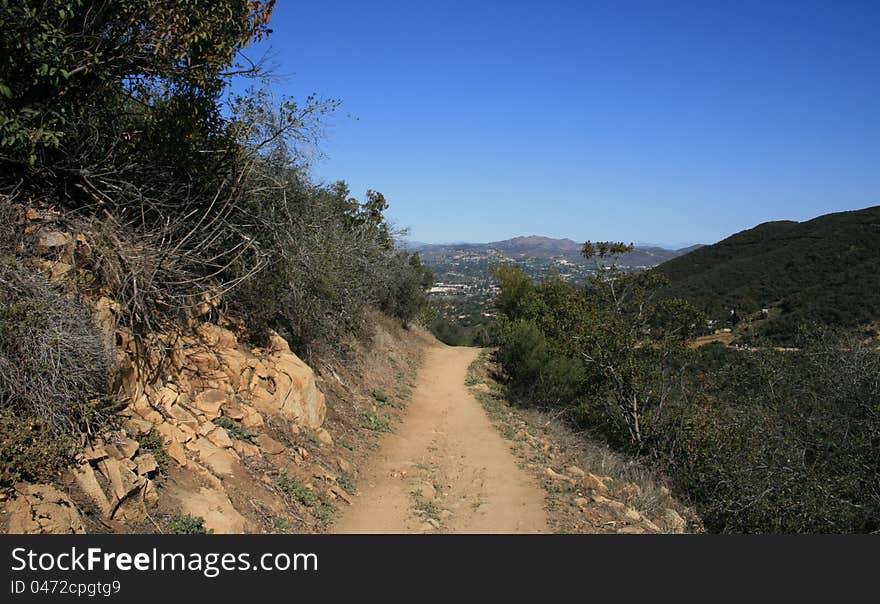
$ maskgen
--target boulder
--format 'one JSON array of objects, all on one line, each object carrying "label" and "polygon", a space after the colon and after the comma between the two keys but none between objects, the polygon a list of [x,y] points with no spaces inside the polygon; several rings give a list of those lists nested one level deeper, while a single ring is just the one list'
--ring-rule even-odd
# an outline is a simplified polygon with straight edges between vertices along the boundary
[{"label": "boulder", "polygon": [[318,428],[315,432],[315,437],[318,442],[323,445],[329,446],[333,444],[333,440],[331,435],[326,429],[322,428]]},{"label": "boulder", "polygon": [[222,414],[225,416],[237,421],[241,421],[245,417],[245,413],[241,406],[228,400],[221,405]]},{"label": "boulder", "polygon": [[582,486],[586,489],[598,493],[603,494],[608,492],[608,488],[602,480],[597,476],[591,473],[586,473],[581,480]]},{"label": "boulder", "polygon": [[280,410],[282,414],[291,419],[295,419],[306,428],[316,429],[322,425],[326,415],[326,407],[325,398],[318,388],[313,370],[291,352],[273,354],[270,359],[277,372],[291,381],[287,388],[276,393],[276,397],[280,404]]},{"label": "boulder", "polygon": [[137,452],[140,446],[137,440],[135,440],[126,436],[121,436],[115,440],[115,445],[125,459],[131,459]]},{"label": "boulder", "polygon": [[234,507],[228,496],[222,488],[213,488],[201,487],[196,491],[186,491],[171,494],[179,501],[181,513],[203,518],[205,527],[217,534],[240,534],[246,532],[248,527],[245,519]]},{"label": "boulder", "polygon": [[197,451],[200,461],[215,474],[220,475],[232,475],[234,472],[234,466],[239,460],[235,452],[230,449],[221,448],[204,438],[199,438],[192,443],[192,448]]},{"label": "boulder", "polygon": [[76,468],[73,472],[73,477],[76,484],[85,496],[95,504],[103,517],[110,518],[112,513],[113,507],[100,485],[90,464],[86,463]]},{"label": "boulder", "polygon": [[203,341],[213,346],[218,346],[225,348],[233,349],[237,347],[238,342],[236,336],[230,331],[217,325],[210,323],[201,323],[197,328],[197,332]]},{"label": "boulder", "polygon": [[574,465],[570,465],[565,468],[565,473],[572,477],[579,478],[584,478],[585,474],[584,470]]},{"label": "boulder", "polygon": [[79,513],[70,499],[51,485],[20,484],[15,486],[15,497],[8,503],[6,510],[8,517],[8,533],[13,534],[81,534],[86,531]]},{"label": "boulder", "polygon": [[207,419],[212,420],[219,417],[222,404],[227,401],[227,395],[224,391],[217,389],[208,389],[197,394],[193,402],[194,407],[204,413]]},{"label": "boulder", "polygon": [[549,467],[545,469],[544,474],[545,477],[551,480],[558,481],[566,481],[571,480],[567,476],[557,473],[553,469]]},{"label": "boulder", "polygon": [[158,465],[154,455],[151,453],[143,453],[137,456],[134,460],[136,464],[137,473],[140,475],[147,475],[158,471]]},{"label": "boulder", "polygon": [[185,451],[181,443],[176,439],[172,439],[171,442],[166,445],[165,450],[170,457],[182,467],[187,466],[187,460]]},{"label": "boulder", "polygon": [[135,474],[118,460],[113,458],[108,458],[98,462],[98,469],[109,482],[111,491],[111,502],[114,506],[119,502],[125,499],[136,490],[143,486],[143,479]]},{"label": "boulder", "polygon": [[262,434],[257,437],[257,439],[260,449],[264,454],[271,455],[277,455],[286,451],[286,446],[267,435]]},{"label": "boulder", "polygon": [[215,445],[221,448],[233,448],[233,442],[224,428],[220,427],[217,427],[206,436],[208,440]]}]

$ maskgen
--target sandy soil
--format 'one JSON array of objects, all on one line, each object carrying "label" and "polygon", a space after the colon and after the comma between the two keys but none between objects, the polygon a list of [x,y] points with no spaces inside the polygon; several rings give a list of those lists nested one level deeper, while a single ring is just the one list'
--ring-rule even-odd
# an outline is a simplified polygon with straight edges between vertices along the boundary
[{"label": "sandy soil", "polygon": [[518,466],[509,446],[493,427],[482,408],[465,385],[467,368],[479,353],[479,349],[438,346],[428,351],[407,413],[401,425],[384,439],[379,452],[360,480],[359,493],[353,504],[336,522],[333,531],[337,533],[549,533],[544,506],[544,493],[529,475]]}]

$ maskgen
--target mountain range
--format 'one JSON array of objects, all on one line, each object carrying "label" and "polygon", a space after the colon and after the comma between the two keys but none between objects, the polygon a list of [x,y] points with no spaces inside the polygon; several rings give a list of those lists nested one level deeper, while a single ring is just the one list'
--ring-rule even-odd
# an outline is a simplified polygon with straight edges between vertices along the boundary
[{"label": "mountain range", "polygon": [[[513,260],[562,260],[575,264],[593,266],[595,261],[585,259],[581,254],[583,243],[564,238],[560,239],[534,235],[484,243],[464,243],[430,244],[410,242],[406,245],[409,250],[417,252],[428,265],[441,263],[452,257],[470,254],[483,255],[496,255]],[[624,266],[641,267],[651,267],[700,247],[694,246],[678,250],[673,250],[652,246],[636,246],[634,251],[621,257],[619,263]]]}]

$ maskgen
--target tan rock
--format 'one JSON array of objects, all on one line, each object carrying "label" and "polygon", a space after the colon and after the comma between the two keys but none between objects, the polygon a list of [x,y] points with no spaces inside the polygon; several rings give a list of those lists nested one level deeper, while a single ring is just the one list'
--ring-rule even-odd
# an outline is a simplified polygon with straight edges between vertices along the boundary
[{"label": "tan rock", "polygon": [[352,504],[352,500],[350,496],[342,489],[336,486],[331,486],[328,490],[335,497],[341,499],[350,506]]},{"label": "tan rock", "polygon": [[168,386],[164,386],[158,389],[152,398],[157,406],[161,408],[170,409],[177,401],[179,397],[179,392],[176,390]]},{"label": "tan rock", "polygon": [[217,427],[207,435],[208,440],[220,448],[233,448],[233,442],[225,429],[221,427]]},{"label": "tan rock", "polygon": [[605,483],[597,476],[591,473],[586,473],[580,482],[583,487],[588,490],[603,494],[608,492],[608,488]]},{"label": "tan rock", "polygon": [[84,449],[83,454],[86,460],[90,462],[95,462],[108,457],[108,453],[104,447],[100,445],[96,445]]},{"label": "tan rock", "polygon": [[230,331],[217,325],[210,323],[203,323],[198,326],[197,331],[205,342],[214,346],[219,346],[225,348],[234,348],[238,345],[236,336]]},{"label": "tan rock", "polygon": [[492,391],[490,386],[485,383],[479,383],[470,387],[472,391],[478,394],[491,394]]},{"label": "tan rock", "polygon": [[569,465],[564,470],[567,475],[577,478],[581,478],[585,477],[585,473],[582,469],[577,466],[573,465]]},{"label": "tan rock", "polygon": [[648,519],[643,517],[641,522],[643,526],[644,526],[650,531],[656,533],[660,533],[663,531],[657,525]]},{"label": "tan rock", "polygon": [[245,413],[241,406],[228,400],[221,405],[221,408],[223,415],[237,421],[241,421],[245,417]]},{"label": "tan rock", "polygon": [[274,415],[279,413],[280,405],[277,401],[276,397],[264,387],[260,385],[252,385],[250,388],[250,395],[247,401],[251,404],[258,410],[268,415]]},{"label": "tan rock", "polygon": [[211,389],[198,393],[193,402],[194,406],[205,414],[208,420],[212,420],[219,417],[222,404],[227,401],[227,394],[221,390],[215,389]]},{"label": "tan rock", "polygon": [[269,337],[267,349],[270,353],[292,354],[288,342],[276,333],[271,333]]},{"label": "tan rock", "polygon": [[596,503],[616,510],[621,511],[625,509],[625,504],[619,501],[610,499],[601,495],[593,495],[591,498],[592,501]]},{"label": "tan rock", "polygon": [[131,459],[137,452],[140,446],[137,440],[124,436],[120,436],[114,443],[122,455],[126,459]]},{"label": "tan rock", "polygon": [[261,429],[265,426],[265,422],[261,414],[249,407],[245,408],[245,416],[241,421],[244,427],[250,430],[257,430]]},{"label": "tan rock", "polygon": [[199,460],[214,473],[220,475],[232,475],[234,472],[234,468],[239,460],[238,456],[232,450],[219,447],[215,445],[207,439],[201,438],[194,441],[194,448],[197,452],[199,456]]},{"label": "tan rock", "polygon": [[642,515],[637,511],[631,508],[627,508],[624,513],[624,518],[633,522],[638,522],[642,521]]},{"label": "tan rock", "polygon": [[257,438],[260,450],[265,454],[272,455],[277,455],[285,452],[287,448],[281,443],[265,434],[260,434]]},{"label": "tan rock", "polygon": [[315,432],[315,437],[317,441],[323,445],[329,446],[333,444],[333,441],[332,437],[326,429],[322,428],[318,428]]},{"label": "tan rock", "polygon": [[69,245],[73,242],[73,238],[70,233],[48,230],[44,228],[40,230],[37,239],[38,250],[44,253],[52,249]]},{"label": "tan rock", "polygon": [[326,405],[324,396],[317,387],[314,373],[311,368],[291,353],[282,356],[273,355],[272,360],[280,373],[285,375],[290,381],[289,389],[277,393],[278,398],[281,402],[281,411],[286,417],[297,420],[302,425],[307,428],[315,429],[321,426],[326,416]]},{"label": "tan rock", "polygon": [[337,465],[342,473],[351,473],[353,470],[353,466],[346,460],[343,457],[339,456],[336,459]]},{"label": "tan rock", "polygon": [[113,507],[100,485],[96,477],[92,466],[86,463],[77,467],[72,473],[75,482],[84,495],[93,502],[103,516],[109,519],[112,513]]},{"label": "tan rock", "polygon": [[72,501],[65,495],[50,485],[20,484],[15,486],[15,497],[5,506],[8,517],[8,533],[13,534],[81,534],[85,532],[82,520]]},{"label": "tan rock", "polygon": [[556,481],[566,481],[571,480],[567,476],[557,473],[553,469],[548,467],[544,471],[544,476],[549,479]]},{"label": "tan rock", "polygon": [[153,427],[153,423],[138,417],[132,417],[124,422],[126,429],[132,434],[136,436],[140,436],[148,434]]},{"label": "tan rock", "polygon": [[155,425],[156,430],[161,434],[165,442],[168,443],[172,441],[176,441],[182,444],[192,439],[192,433],[186,432],[172,423],[164,421]]},{"label": "tan rock", "polygon": [[227,494],[220,487],[214,488],[200,487],[196,492],[189,489],[180,491],[171,490],[170,497],[178,501],[182,513],[204,518],[206,528],[218,534],[239,534],[247,532],[248,526],[246,519],[235,509]]},{"label": "tan rock", "polygon": [[147,475],[158,471],[158,465],[154,455],[151,453],[142,453],[135,458],[134,460],[136,464],[136,470],[139,475]]},{"label": "tan rock", "polygon": [[98,468],[109,482],[111,491],[110,495],[111,503],[116,503],[123,500],[144,484],[141,479],[116,459],[109,457],[98,462]]},{"label": "tan rock", "polygon": [[261,453],[259,447],[248,442],[237,439],[233,440],[233,448],[242,458],[255,457],[259,457]]},{"label": "tan rock", "polygon": [[49,279],[52,281],[58,281],[64,277],[73,269],[73,265],[65,262],[57,261],[52,263],[49,272]]},{"label": "tan rock", "polygon": [[185,451],[182,445],[178,440],[175,439],[166,445],[165,450],[170,457],[182,467],[187,466],[187,460]]},{"label": "tan rock", "polygon": [[188,442],[197,436],[196,430],[194,430],[191,426],[187,424],[182,423],[177,425],[179,429],[185,436],[180,440],[183,442]]},{"label": "tan rock", "polygon": [[198,349],[197,350],[187,351],[187,366],[191,366],[197,374],[206,374],[214,372],[220,369],[220,362],[216,353],[210,350]]},{"label": "tan rock", "polygon": [[180,405],[178,404],[172,404],[168,409],[169,415],[177,422],[195,429],[199,424],[199,420],[189,411]]}]

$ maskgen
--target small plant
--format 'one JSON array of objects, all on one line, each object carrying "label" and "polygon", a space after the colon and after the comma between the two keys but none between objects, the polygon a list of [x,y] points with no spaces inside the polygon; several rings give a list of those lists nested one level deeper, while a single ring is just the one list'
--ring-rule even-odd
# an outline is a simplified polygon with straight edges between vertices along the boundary
[{"label": "small plant", "polygon": [[440,512],[440,508],[432,502],[419,498],[418,498],[415,505],[415,510],[427,518],[439,520]]},{"label": "small plant", "polygon": [[168,522],[168,529],[170,533],[182,535],[203,534],[213,534],[213,529],[206,529],[204,525],[204,517],[197,517],[187,514],[177,514]]},{"label": "small plant", "polygon": [[334,513],[336,508],[333,504],[322,500],[319,505],[311,510],[312,516],[326,526],[332,522]]},{"label": "small plant", "polygon": [[361,422],[361,427],[370,430],[380,432],[390,432],[390,425],[386,419],[373,413],[365,412],[363,415]]},{"label": "small plant", "polygon": [[387,395],[382,391],[377,391],[372,392],[371,394],[373,398],[379,405],[377,405],[381,407],[388,403],[389,399]]},{"label": "small plant", "polygon": [[349,494],[354,495],[356,490],[352,476],[349,474],[344,474],[337,479],[337,483],[345,492]]},{"label": "small plant", "polygon": [[247,429],[240,423],[226,416],[221,416],[213,420],[213,423],[220,427],[225,429],[229,433],[240,440],[248,442],[251,444],[256,444],[254,435],[247,431]]},{"label": "small plant", "polygon": [[282,470],[277,482],[279,488],[294,500],[307,507],[311,507],[315,505],[319,499],[316,493],[307,487],[295,476],[288,475],[287,470]]},{"label": "small plant", "polygon": [[282,533],[288,533],[292,527],[292,524],[288,518],[280,517],[281,516],[273,518],[273,522],[274,528],[277,532]]},{"label": "small plant", "polygon": [[152,453],[156,461],[160,474],[166,474],[169,462],[169,457],[164,448],[164,442],[162,436],[155,427],[152,427],[149,432],[137,439],[142,451]]}]

